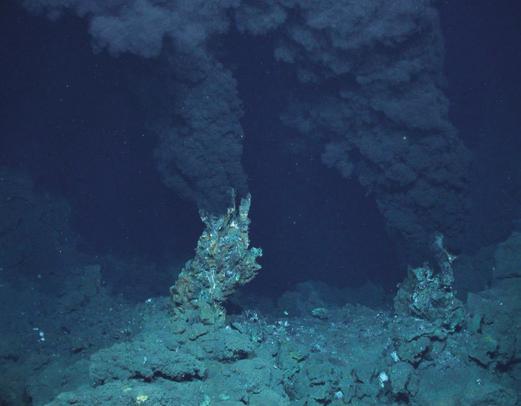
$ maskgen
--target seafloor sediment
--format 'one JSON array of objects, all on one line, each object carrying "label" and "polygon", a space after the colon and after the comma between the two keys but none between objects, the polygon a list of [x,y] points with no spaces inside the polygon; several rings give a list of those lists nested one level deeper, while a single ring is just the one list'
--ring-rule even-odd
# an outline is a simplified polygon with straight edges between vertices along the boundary
[{"label": "seafloor sediment", "polygon": [[[440,323],[408,315],[398,315],[385,304],[378,290],[335,289],[320,283],[301,284],[272,303],[256,298],[242,299],[244,311],[230,316],[223,327],[178,324],[173,321],[170,301],[166,298],[153,298],[137,305],[127,303],[121,297],[113,296],[102,282],[100,266],[86,266],[73,271],[60,296],[48,296],[34,288],[24,293],[4,282],[1,297],[3,333],[0,349],[0,394],[3,404],[64,405],[333,405],[517,405],[521,396],[521,280],[515,264],[521,253],[518,235],[514,235],[506,242],[497,246],[493,257],[496,278],[488,290],[467,295],[464,323],[456,332],[440,328]],[[365,299],[365,305],[357,304],[357,297]]]}]

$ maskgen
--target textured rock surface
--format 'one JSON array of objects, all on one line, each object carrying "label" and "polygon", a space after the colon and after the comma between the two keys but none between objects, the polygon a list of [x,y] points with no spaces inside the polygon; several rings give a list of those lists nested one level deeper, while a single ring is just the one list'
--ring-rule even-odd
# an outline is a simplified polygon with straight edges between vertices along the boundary
[{"label": "textured rock surface", "polygon": [[465,315],[462,302],[456,298],[456,294],[453,287],[454,281],[451,276],[446,273],[442,272],[435,274],[429,266],[422,267],[409,270],[406,280],[401,284],[395,299],[394,305],[395,309],[398,314],[408,314],[431,322],[436,324],[442,329],[452,332],[461,327],[465,319]]},{"label": "textured rock surface", "polygon": [[493,278],[497,280],[508,278],[521,278],[521,233],[515,231],[506,241],[498,245],[495,251],[495,264],[493,268]]},{"label": "textured rock surface", "polygon": [[72,231],[70,222],[71,208],[64,199],[40,192],[35,187],[31,178],[25,174],[3,168],[0,169],[0,269],[6,278],[21,273],[28,275],[37,269],[40,274],[45,274],[53,269],[73,262],[72,257],[76,252],[76,246],[77,235]]},{"label": "textured rock surface", "polygon": [[[399,315],[358,305],[329,304],[327,319],[316,318],[309,314],[289,318],[280,307],[265,315],[251,311],[229,318],[230,324],[218,326],[180,323],[172,319],[165,299],[155,299],[134,309],[132,319],[141,320],[134,332],[105,346],[95,342],[92,353],[69,354],[64,347],[41,345],[40,364],[22,362],[28,367],[23,378],[35,405],[94,404],[133,405],[137,404],[236,405],[245,404],[310,405],[328,404],[337,405],[399,405],[452,404],[501,406],[518,404],[521,373],[519,366],[519,288],[510,284],[480,293],[468,302],[469,322],[462,330],[449,334],[439,328],[439,323],[408,315]],[[96,318],[103,313],[99,310],[89,315],[89,325],[102,326]],[[15,371],[11,368],[3,372],[8,383]],[[300,294],[306,296],[313,287],[310,283]],[[60,357],[56,358],[55,348],[60,348]],[[304,299],[294,297],[296,304]]]},{"label": "textured rock surface", "polygon": [[223,305],[227,298],[240,287],[253,279],[261,267],[256,262],[257,257],[262,256],[262,249],[250,247],[248,234],[250,221],[248,217],[251,200],[249,195],[241,200],[239,207],[235,207],[235,197],[232,197],[233,206],[228,209],[226,214],[219,216],[201,212],[201,218],[206,227],[198,241],[195,257],[187,262],[180,273],[176,282],[171,288],[171,292],[176,318],[192,322],[197,321],[207,324],[218,324],[224,321],[225,313]]}]

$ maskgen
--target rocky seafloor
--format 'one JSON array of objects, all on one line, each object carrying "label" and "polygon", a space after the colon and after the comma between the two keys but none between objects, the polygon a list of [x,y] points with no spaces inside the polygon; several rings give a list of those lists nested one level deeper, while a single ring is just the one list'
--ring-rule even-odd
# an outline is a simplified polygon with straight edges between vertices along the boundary
[{"label": "rocky seafloor", "polygon": [[[234,300],[241,310],[229,315],[224,326],[210,326],[199,323],[189,325],[175,322],[168,297],[151,298],[137,305],[111,293],[104,283],[100,265],[87,265],[73,269],[59,295],[46,293],[39,281],[29,281],[23,286],[2,282],[0,296],[2,334],[0,342],[0,405],[11,405],[345,405],[519,405],[521,399],[521,234],[513,234],[508,241],[489,249],[490,285],[480,292],[466,292],[460,326],[451,329],[439,321],[395,311],[377,288],[338,289],[311,282],[301,284],[274,301],[237,296]],[[472,277],[468,264],[473,261],[462,259],[461,277]]]}]

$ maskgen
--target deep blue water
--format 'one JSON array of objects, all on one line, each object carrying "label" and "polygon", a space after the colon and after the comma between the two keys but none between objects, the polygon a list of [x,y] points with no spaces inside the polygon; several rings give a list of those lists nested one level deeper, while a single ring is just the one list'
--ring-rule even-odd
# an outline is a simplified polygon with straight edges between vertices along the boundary
[{"label": "deep blue water", "polygon": [[[434,260],[431,245],[435,233],[443,233],[448,251],[468,257],[505,240],[514,231],[521,229],[521,22],[521,6],[514,0],[403,1],[399,2],[267,1],[164,2],[158,1],[85,1],[9,0],[0,3],[0,199],[0,279],[15,285],[52,276],[66,283],[70,268],[81,262],[111,264],[115,257],[121,265],[103,267],[102,279],[114,291],[135,302],[166,294],[183,262],[192,256],[203,227],[198,209],[217,216],[225,213],[229,190],[235,189],[239,197],[252,193],[250,237],[254,246],[263,247],[262,271],[243,291],[245,295],[260,295],[275,299],[301,282],[318,281],[340,288],[358,288],[371,282],[391,297],[411,266]],[[463,271],[456,283],[465,291],[486,288],[492,278],[484,265],[471,276]],[[41,289],[53,293],[54,284]]]},{"label": "deep blue water", "polygon": [[[187,199],[161,182],[153,157],[158,135],[151,124],[169,108],[173,96],[164,83],[169,47],[167,33],[162,54],[144,59],[138,50],[112,55],[103,49],[94,51],[96,38],[89,34],[89,18],[79,18],[73,10],[52,21],[10,1],[2,3],[2,78],[0,164],[6,168],[28,173],[39,190],[63,196],[72,205],[71,224],[80,237],[81,250],[94,254],[115,253],[162,261],[174,254],[183,258],[190,256],[201,227],[197,217],[197,198]],[[372,186],[361,185],[355,174],[348,179],[322,164],[320,155],[329,134],[306,138],[279,119],[295,97],[313,99],[334,94],[336,85],[331,77],[323,85],[309,86],[298,81],[294,66],[274,59],[274,50],[284,38],[283,28],[261,36],[242,31],[232,24],[225,34],[220,33],[203,47],[225,66],[236,80],[236,91],[244,112],[239,121],[245,134],[240,160],[254,199],[252,237],[266,251],[265,270],[253,286],[265,292],[303,280],[316,279],[346,285],[363,283],[366,278],[390,288],[403,277],[410,253],[407,247],[396,247],[396,233],[389,231],[389,223],[376,204]],[[520,216],[519,124],[520,82],[516,79],[521,66],[519,11],[516,1],[498,2],[440,2],[440,33],[443,37],[439,87],[450,103],[448,121],[456,127],[457,136],[473,155],[465,168],[471,171],[464,181],[469,205],[457,221],[464,241],[454,242],[455,251],[473,250],[506,237]],[[440,217],[438,228],[452,227]],[[339,81],[345,83],[350,77],[341,75]]]}]

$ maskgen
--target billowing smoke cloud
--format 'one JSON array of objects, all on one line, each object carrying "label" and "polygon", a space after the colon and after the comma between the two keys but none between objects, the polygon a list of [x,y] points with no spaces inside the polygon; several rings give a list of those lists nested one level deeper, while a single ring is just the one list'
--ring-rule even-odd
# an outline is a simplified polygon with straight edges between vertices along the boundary
[{"label": "billowing smoke cloud", "polygon": [[70,11],[89,19],[89,28],[95,50],[106,50],[114,55],[129,53],[148,58],[163,56],[161,60],[169,59],[171,72],[164,77],[164,84],[172,98],[161,109],[162,116],[153,115],[157,122],[148,124],[158,132],[160,142],[155,155],[158,168],[165,183],[183,196],[194,200],[200,208],[215,212],[223,211],[230,204],[230,190],[234,188],[239,195],[246,192],[246,178],[241,164],[243,132],[239,122],[242,112],[237,94],[235,81],[230,72],[216,60],[205,45],[210,37],[227,31],[230,24],[228,14],[230,9],[239,5],[238,0],[180,0],[172,1],[150,0],[25,0],[25,6],[35,12],[46,13],[52,18],[59,17],[62,12]]},{"label": "billowing smoke cloud", "polygon": [[27,9],[39,13],[45,13],[52,18],[56,18],[65,12],[73,12],[78,15],[89,19],[89,29],[93,39],[93,45],[98,48],[105,48],[114,54],[127,52],[146,57],[154,57],[159,55],[164,47],[166,41],[171,41],[175,47],[186,49],[200,49],[211,35],[228,31],[229,24],[227,13],[229,9],[238,6],[240,0],[179,0],[171,1],[149,0],[24,0],[23,3]]},{"label": "billowing smoke cloud", "polygon": [[466,207],[466,173],[468,153],[448,119],[448,102],[443,93],[443,43],[440,33],[439,18],[431,0],[172,0],[24,0],[27,8],[56,16],[68,9],[89,19],[94,46],[116,54],[128,52],[149,58],[168,53],[173,75],[166,85],[172,88],[173,96],[159,127],[160,144],[156,154],[158,166],[165,182],[183,195],[195,200],[201,207],[220,210],[226,202],[229,188],[245,191],[246,184],[241,162],[243,133],[239,121],[242,115],[234,78],[205,45],[210,37],[227,31],[233,23],[238,30],[254,36],[269,35],[277,43],[273,53],[277,60],[293,67],[302,86],[294,91],[294,102],[282,116],[284,122],[304,135],[318,139],[324,147],[322,159],[325,164],[338,170],[346,177],[355,176],[368,193],[372,193],[391,231],[406,251],[421,253],[433,231],[443,231],[454,244],[463,233],[463,220]]},{"label": "billowing smoke cloud", "polygon": [[293,65],[302,84],[300,91],[294,98],[295,102],[282,117],[286,124],[309,137],[317,138],[324,144],[323,163],[339,170],[343,176],[356,176],[361,184],[374,196],[391,232],[404,250],[422,257],[430,237],[435,230],[442,230],[453,243],[460,242],[464,226],[463,220],[468,204],[466,196],[468,153],[448,119],[448,102],[442,90],[443,48],[438,15],[430,0],[363,1],[347,0],[300,0],[263,3],[252,0],[237,10],[238,27],[253,34],[263,33],[275,28],[279,31],[275,57],[279,60]]}]

